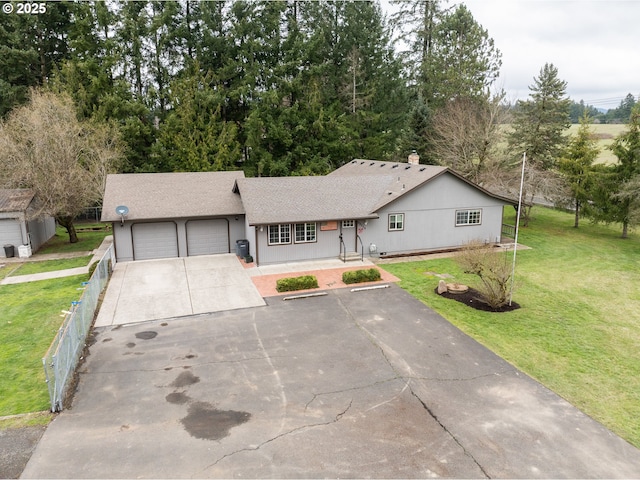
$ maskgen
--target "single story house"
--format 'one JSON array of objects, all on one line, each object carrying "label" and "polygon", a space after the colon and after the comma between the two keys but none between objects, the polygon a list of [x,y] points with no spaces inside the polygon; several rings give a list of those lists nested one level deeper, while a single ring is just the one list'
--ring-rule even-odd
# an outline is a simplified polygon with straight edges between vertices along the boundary
[{"label": "single story house", "polygon": [[326,176],[245,178],[242,171],[224,172],[130,174],[108,175],[104,197],[102,221],[112,222],[117,259],[121,261],[235,252],[237,241],[248,240],[248,252],[259,265],[324,258],[397,255],[456,248],[469,241],[478,239],[488,243],[500,243],[504,205],[514,205],[512,200],[491,193],[445,167],[369,160],[353,160]]},{"label": "single story house", "polygon": [[55,234],[55,220],[50,216],[39,216],[33,220],[34,191],[27,189],[0,189],[0,257],[6,257],[4,245],[12,245],[15,257],[19,255],[19,247],[28,245],[27,252],[34,252]]}]

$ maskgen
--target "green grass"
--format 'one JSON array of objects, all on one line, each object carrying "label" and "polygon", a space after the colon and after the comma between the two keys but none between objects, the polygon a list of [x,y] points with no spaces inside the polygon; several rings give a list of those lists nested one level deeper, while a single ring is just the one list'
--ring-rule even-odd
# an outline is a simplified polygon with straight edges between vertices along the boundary
[{"label": "green grass", "polygon": [[[86,275],[12,285],[0,285],[0,382],[0,416],[15,415],[32,412],[46,411],[50,408],[48,392],[42,365],[42,359],[62,322],[61,310],[69,309],[71,301],[79,299],[81,293],[78,289],[86,279]],[[79,224],[78,228],[104,227],[100,230],[78,231],[79,243],[69,244],[66,229],[57,227],[55,236],[40,249],[37,254],[51,253],[86,252],[94,250],[110,232],[103,224]],[[86,266],[92,256],[84,256],[71,259],[17,263],[9,263],[0,270],[0,279],[10,275],[21,275]],[[43,424],[50,420],[49,414],[5,419],[0,424],[0,429],[33,424]]]},{"label": "green grass", "polygon": [[[621,228],[593,225],[585,221],[578,230],[572,227],[573,219],[571,214],[536,207],[529,227],[520,229],[519,243],[532,247],[517,253],[516,288],[513,300],[521,305],[520,309],[507,313],[481,312],[434,294],[439,278],[427,275],[428,271],[453,274],[456,282],[473,284],[474,278],[462,273],[453,259],[383,265],[385,269],[401,279],[400,286],[436,310],[452,323],[514,365],[533,377],[630,442],[640,448],[640,237],[633,233],[627,241],[620,238]],[[506,218],[504,222],[513,224],[514,218]]]},{"label": "green grass", "polygon": [[0,418],[0,430],[5,430],[7,429],[46,425],[51,422],[55,414],[45,411]]},{"label": "green grass", "polygon": [[64,227],[56,226],[56,234],[44,245],[37,251],[38,254],[61,253],[92,251],[101,244],[105,236],[110,235],[111,231],[107,229],[107,226],[103,224],[80,224],[75,227],[78,228],[104,227],[100,230],[91,231],[91,230],[77,232],[79,242],[73,244],[69,243],[69,237]]},{"label": "green grass", "polygon": [[92,258],[92,254],[87,256],[77,257],[74,258],[44,261],[26,262],[19,264],[17,268],[10,273],[10,276],[17,276],[61,270],[69,269],[79,267],[87,266]]},{"label": "green grass", "polygon": [[69,309],[71,301],[79,299],[80,293],[78,289],[87,276],[82,275],[58,279],[0,286],[0,374],[0,416],[47,410],[50,406],[48,392],[42,364],[42,359],[62,322],[61,310]]}]

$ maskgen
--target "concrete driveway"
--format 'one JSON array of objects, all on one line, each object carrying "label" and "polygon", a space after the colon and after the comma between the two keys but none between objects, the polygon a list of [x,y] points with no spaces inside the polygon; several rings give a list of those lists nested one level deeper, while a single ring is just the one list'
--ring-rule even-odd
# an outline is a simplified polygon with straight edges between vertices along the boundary
[{"label": "concrete driveway", "polygon": [[48,428],[23,473],[23,478],[293,478],[338,477],[417,478],[433,477],[482,478],[640,478],[640,451],[633,447],[465,335],[393,284],[390,288],[353,293],[348,289],[332,290],[324,297],[285,301],[271,296],[266,306],[147,323],[96,328],[96,340],[82,368],[73,407],[61,413]]},{"label": "concrete driveway", "polygon": [[265,304],[250,278],[234,254],[226,254],[116,263],[95,325],[97,327],[185,316],[196,314],[259,306]]}]

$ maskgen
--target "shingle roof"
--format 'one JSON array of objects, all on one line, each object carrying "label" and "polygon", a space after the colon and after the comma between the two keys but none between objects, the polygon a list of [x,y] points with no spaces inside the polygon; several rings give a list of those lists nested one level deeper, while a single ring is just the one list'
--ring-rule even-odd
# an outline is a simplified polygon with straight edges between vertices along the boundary
[{"label": "shingle roof", "polygon": [[346,175],[340,176],[278,177],[246,178],[238,180],[237,187],[244,203],[247,219],[250,225],[270,224],[284,222],[328,221],[333,220],[371,218],[377,217],[373,209],[393,181],[391,176],[363,176]]},{"label": "shingle roof", "polygon": [[236,180],[244,178],[243,171],[229,171],[227,172],[196,172],[117,174],[108,175],[103,203],[102,221],[118,221],[121,217],[114,212],[117,206],[124,205],[129,208],[126,220],[158,219],[223,215],[235,215],[245,213],[240,196],[232,192]]},{"label": "shingle roof", "polygon": [[388,188],[384,195],[379,196],[373,208],[373,212],[419,186],[449,170],[445,167],[429,165],[417,165],[405,163],[389,162],[359,159],[355,159],[327,175],[330,177],[345,176],[372,177],[391,177],[393,181],[388,184]]},{"label": "shingle roof", "polygon": [[329,176],[364,175],[384,176],[393,175],[394,181],[389,187],[389,192],[381,198],[374,208],[374,212],[405,194],[443,174],[450,174],[487,195],[510,204],[517,204],[517,200],[493,193],[468,180],[448,167],[428,165],[377,161],[373,160],[355,159],[330,173]]},{"label": "shingle roof", "polygon": [[0,212],[24,212],[29,206],[34,197],[34,191],[27,189],[0,189]]}]

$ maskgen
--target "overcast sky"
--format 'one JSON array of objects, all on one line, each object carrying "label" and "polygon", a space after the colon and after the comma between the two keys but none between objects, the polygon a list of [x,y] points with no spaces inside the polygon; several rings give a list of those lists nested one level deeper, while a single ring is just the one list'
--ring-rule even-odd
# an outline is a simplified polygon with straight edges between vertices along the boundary
[{"label": "overcast sky", "polygon": [[528,87],[546,62],[553,63],[558,69],[559,77],[567,82],[567,92],[572,99],[603,108],[616,107],[629,92],[637,98],[640,93],[640,0],[466,0],[464,2],[477,20],[489,33],[502,53],[503,64],[499,83],[504,86],[510,98],[526,98],[529,93]]},{"label": "overcast sky", "polygon": [[505,89],[509,100],[526,99],[529,94],[529,87],[545,63],[551,63],[557,66],[559,77],[567,82],[567,94],[575,101],[583,100],[588,104],[601,108],[615,108],[629,92],[637,99],[640,92],[640,0],[466,0],[462,1],[452,0],[441,5],[445,7],[464,2],[478,22],[486,29],[502,54],[502,70],[496,85]]}]

